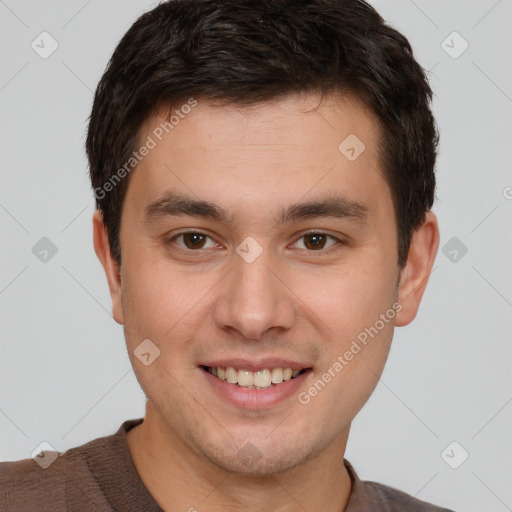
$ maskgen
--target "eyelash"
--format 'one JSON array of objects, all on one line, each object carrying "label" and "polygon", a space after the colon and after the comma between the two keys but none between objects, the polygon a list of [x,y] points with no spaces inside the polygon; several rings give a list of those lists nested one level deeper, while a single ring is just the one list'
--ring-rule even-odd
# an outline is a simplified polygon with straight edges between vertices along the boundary
[{"label": "eyelash", "polygon": [[[300,249],[301,251],[305,251],[312,254],[324,255],[328,254],[337,249],[339,245],[346,245],[345,241],[327,233],[321,231],[311,230],[300,235],[295,243],[304,238],[310,235],[316,234],[317,235],[323,235],[339,243],[337,243],[326,249],[312,250],[304,249]],[[186,231],[174,235],[164,243],[168,246],[171,246],[171,244],[175,244],[174,240],[183,235],[190,234],[196,234],[204,236],[213,240],[209,235],[200,231]],[[178,245],[178,248],[173,248],[173,250],[189,254],[193,252],[198,253],[204,252],[209,249],[199,249],[197,250],[184,248]]]}]

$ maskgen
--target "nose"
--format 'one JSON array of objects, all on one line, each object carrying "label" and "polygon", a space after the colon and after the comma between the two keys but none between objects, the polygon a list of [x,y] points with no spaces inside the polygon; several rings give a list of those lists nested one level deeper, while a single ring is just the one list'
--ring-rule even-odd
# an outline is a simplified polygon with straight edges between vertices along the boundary
[{"label": "nose", "polygon": [[264,339],[268,331],[276,330],[288,330],[294,325],[296,318],[295,296],[286,282],[284,271],[271,257],[269,250],[264,250],[255,261],[249,262],[236,254],[233,257],[233,267],[226,277],[215,305],[214,313],[216,326],[225,330],[236,329],[242,337],[249,340],[259,340]]}]

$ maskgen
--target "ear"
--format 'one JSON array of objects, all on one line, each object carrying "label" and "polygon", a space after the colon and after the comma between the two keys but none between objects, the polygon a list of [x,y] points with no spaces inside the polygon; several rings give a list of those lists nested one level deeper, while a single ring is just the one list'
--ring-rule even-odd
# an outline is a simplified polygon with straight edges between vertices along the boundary
[{"label": "ear", "polygon": [[414,319],[416,315],[431,272],[438,248],[439,242],[439,231],[437,219],[434,213],[428,212],[425,220],[421,227],[413,234],[406,264],[401,274],[398,299],[403,308],[396,315],[395,326],[403,326],[408,324]]},{"label": "ear", "polygon": [[113,257],[110,248],[108,233],[103,221],[103,215],[101,210],[96,210],[93,216],[93,235],[94,247],[96,254],[100,261],[104,269],[107,279],[112,302],[112,313],[115,321],[120,324],[124,324],[121,296],[121,279],[119,266]]}]

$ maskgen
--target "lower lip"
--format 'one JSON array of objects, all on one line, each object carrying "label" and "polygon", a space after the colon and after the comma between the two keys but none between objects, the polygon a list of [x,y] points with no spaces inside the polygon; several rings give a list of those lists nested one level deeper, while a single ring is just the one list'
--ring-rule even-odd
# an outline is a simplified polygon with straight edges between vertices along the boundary
[{"label": "lower lip", "polygon": [[311,370],[309,369],[294,378],[275,385],[262,389],[254,389],[241,387],[219,379],[200,367],[199,369],[211,386],[222,398],[226,399],[238,407],[252,410],[269,408],[283,401],[295,393],[296,394],[306,378],[310,375]]}]

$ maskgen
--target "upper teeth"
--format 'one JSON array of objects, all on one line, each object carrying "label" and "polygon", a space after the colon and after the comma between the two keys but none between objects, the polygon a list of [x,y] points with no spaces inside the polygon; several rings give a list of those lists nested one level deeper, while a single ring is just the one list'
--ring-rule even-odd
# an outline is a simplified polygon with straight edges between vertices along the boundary
[{"label": "upper teeth", "polygon": [[266,388],[273,384],[277,384],[295,377],[300,373],[301,369],[281,368],[264,369],[254,372],[249,370],[239,369],[232,367],[211,367],[208,371],[221,380],[225,380],[229,383],[245,387]]}]

